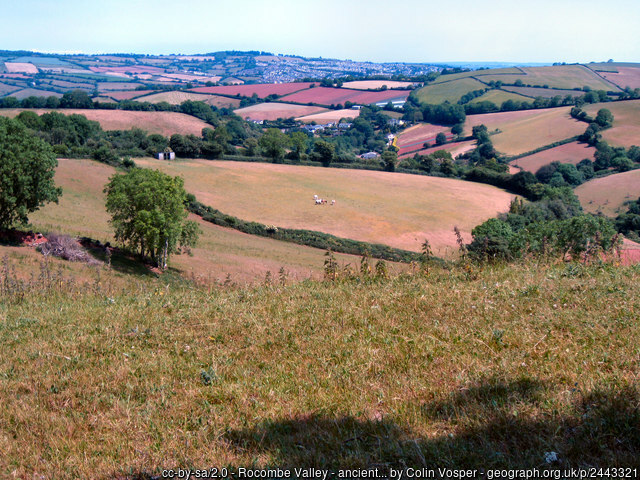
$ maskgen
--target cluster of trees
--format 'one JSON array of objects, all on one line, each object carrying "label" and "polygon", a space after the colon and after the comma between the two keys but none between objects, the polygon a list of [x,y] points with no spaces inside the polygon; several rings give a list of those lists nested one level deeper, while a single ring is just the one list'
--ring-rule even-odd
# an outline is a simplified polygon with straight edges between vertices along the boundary
[{"label": "cluster of trees", "polygon": [[538,201],[528,202],[516,199],[512,203],[509,213],[488,220],[472,230],[473,241],[468,247],[470,253],[479,260],[513,260],[531,253],[541,255],[571,255],[574,259],[588,251],[609,250],[619,238],[612,222],[606,218],[583,213],[578,199],[569,187],[549,187]]},{"label": "cluster of trees", "polygon": [[640,198],[637,200],[628,202],[628,208],[627,212],[618,215],[615,220],[616,227],[618,231],[626,236],[633,241],[640,242]]}]

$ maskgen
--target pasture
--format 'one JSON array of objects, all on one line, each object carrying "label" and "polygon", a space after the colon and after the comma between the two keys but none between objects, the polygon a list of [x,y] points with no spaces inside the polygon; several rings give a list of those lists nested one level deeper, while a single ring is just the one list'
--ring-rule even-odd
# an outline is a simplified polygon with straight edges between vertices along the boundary
[{"label": "pasture", "polygon": [[136,90],[137,87],[143,86],[143,84],[136,82],[114,82],[109,81],[98,83],[98,89],[100,93],[110,92],[114,91],[125,90]]},{"label": "pasture", "polygon": [[440,133],[443,133],[449,137],[451,137],[450,128],[442,126],[425,123],[421,123],[410,127],[403,131],[398,135],[396,145],[399,149],[399,155],[401,156],[413,151],[421,150],[426,142],[434,145],[436,136]]},{"label": "pasture", "polygon": [[611,84],[583,65],[560,65],[556,66],[536,67],[522,67],[521,69],[524,73],[520,75],[511,75],[507,76],[503,75],[490,74],[482,76],[482,81],[486,82],[493,81],[501,81],[505,83],[513,84],[516,80],[520,80],[526,85],[542,86],[547,85],[551,88],[562,89],[566,89],[581,88],[586,86],[594,90],[618,90],[615,85]]},{"label": "pasture", "polygon": [[514,67],[507,68],[484,70],[478,70],[466,72],[462,72],[453,74],[441,75],[429,84],[443,83],[465,78],[476,77],[482,81],[482,77],[489,75],[502,75],[503,77],[502,81],[505,83],[510,83],[509,79],[514,75],[521,75],[522,71]]},{"label": "pasture", "polygon": [[255,94],[260,98],[264,98],[270,95],[282,96],[302,90],[308,89],[315,83],[309,82],[300,82],[296,83],[266,84],[236,85],[221,86],[205,87],[197,87],[189,90],[196,93],[215,94],[233,96],[240,95],[238,96],[250,97]]},{"label": "pasture", "polygon": [[11,62],[5,62],[5,66],[6,70],[10,73],[17,73],[38,74],[38,68],[31,63]]},{"label": "pasture", "polygon": [[125,90],[123,91],[110,91],[105,94],[117,101],[137,99],[139,97],[150,94],[155,90]]},{"label": "pasture", "polygon": [[154,93],[137,99],[137,101],[142,102],[157,103],[166,102],[172,105],[178,105],[185,101],[200,101],[212,106],[219,108],[237,108],[241,100],[232,98],[207,94],[200,94],[182,91],[168,91],[166,92]]},{"label": "pasture", "polygon": [[628,201],[637,200],[640,196],[640,170],[634,170],[615,174],[604,177],[591,180],[577,187],[575,191],[583,207],[587,212],[594,213],[602,213],[607,216],[614,217],[621,213],[625,212],[628,208],[623,204]]},{"label": "pasture", "polygon": [[527,87],[507,86],[503,86],[502,89],[507,91],[522,95],[529,98],[521,98],[520,100],[529,102],[536,97],[551,98],[558,96],[564,99],[568,95],[575,97],[584,95],[585,92],[581,90],[565,90],[549,88]]},{"label": "pasture", "polygon": [[616,67],[614,72],[600,72],[601,75],[618,86],[623,89],[629,87],[633,89],[640,88],[640,65],[632,67],[624,66]]},{"label": "pasture", "polygon": [[328,112],[328,110],[321,107],[272,102],[268,103],[262,103],[235,110],[235,114],[240,116],[245,119],[254,120],[276,120],[280,118],[284,119],[294,117],[302,117],[309,115]]},{"label": "pasture", "polygon": [[513,161],[512,165],[520,167],[525,170],[534,173],[540,168],[555,161],[577,165],[581,160],[586,159],[593,161],[594,158],[595,148],[583,143],[572,142],[567,144],[559,146],[530,155]]},{"label": "pasture", "polygon": [[[412,157],[417,154],[420,155],[428,155],[440,150],[444,150],[450,153],[454,159],[458,156],[475,148],[475,140],[470,140],[466,141],[449,143],[443,145],[430,147],[430,148],[413,151],[413,149],[406,148],[400,150],[399,155],[400,159]],[[400,153],[404,151],[406,153]]]},{"label": "pasture", "polygon": [[556,108],[494,113],[467,116],[465,131],[470,132],[473,126],[485,124],[490,133],[497,129],[501,132],[490,137],[497,151],[507,155],[515,155],[527,152],[548,144],[581,134],[586,129],[586,124],[569,117],[570,107]]},{"label": "pasture", "polygon": [[[185,135],[192,134],[200,136],[203,128],[211,128],[211,126],[203,121],[192,116],[175,112],[157,112],[91,109],[61,109],[56,111],[66,115],[77,114],[83,115],[89,120],[99,122],[104,130],[128,130],[135,127],[151,133],[156,133],[166,136],[176,133]],[[0,115],[13,118],[25,109],[0,109]],[[39,115],[53,111],[49,109],[29,109]]]},{"label": "pasture", "polygon": [[469,102],[473,104],[486,101],[494,103],[496,106],[500,107],[502,103],[508,100],[512,100],[520,102],[526,101],[529,99],[518,94],[501,90],[494,89],[487,92],[481,96],[475,98]]},{"label": "pasture", "polygon": [[451,103],[456,103],[466,93],[476,90],[483,90],[488,87],[482,83],[472,78],[462,78],[460,79],[444,83],[431,84],[416,90],[416,94],[420,102],[431,104],[439,104],[447,101]]},{"label": "pasture", "polygon": [[602,131],[602,136],[606,141],[615,146],[621,146],[628,148],[633,145],[640,146],[640,100],[630,100],[626,101],[585,105],[583,108],[588,114],[594,117],[600,109],[604,108],[610,110],[614,116],[614,120],[613,127],[606,130]]},{"label": "pasture", "polygon": [[[55,92],[46,90],[31,88],[24,89],[12,92],[9,96],[16,98],[20,100],[27,98],[31,96],[42,97],[47,97],[52,96],[60,98],[62,97],[62,94]],[[2,115],[1,111],[0,115]]]},{"label": "pasture", "polygon": [[390,89],[401,89],[409,87],[414,84],[412,82],[408,82],[388,80],[362,80],[356,81],[344,82],[342,86],[344,88],[363,90],[372,90],[381,88],[385,86]]},{"label": "pasture", "polygon": [[360,110],[350,109],[341,109],[339,110],[327,110],[323,112],[299,117],[295,119],[304,123],[316,122],[317,124],[336,123],[343,119],[352,119],[357,118],[360,114]]},{"label": "pasture", "polygon": [[[223,281],[228,273],[235,282],[258,282],[264,279],[267,271],[275,275],[282,266],[286,269],[291,280],[302,280],[310,277],[321,278],[324,259],[324,251],[277,240],[249,235],[208,223],[193,215],[190,217],[198,222],[202,231],[198,244],[192,251],[193,255],[173,255],[170,260],[170,267],[181,274],[205,282]],[[73,236],[86,236],[102,242],[114,242],[108,214],[105,209],[104,186],[116,171],[110,166],[89,160],[60,159],[55,178],[56,184],[62,187],[63,193],[58,204],[48,204],[28,217],[36,231],[61,233]],[[340,264],[356,263],[359,258],[348,255],[336,254]]]},{"label": "pasture", "polygon": [[[160,169],[168,174],[184,176],[186,189],[203,203],[240,218],[283,227],[315,230],[346,238],[384,244],[418,252],[425,238],[430,241],[436,255],[450,257],[455,254],[455,237],[452,229],[457,225],[469,241],[471,228],[500,212],[507,211],[513,195],[492,186],[452,179],[394,173],[273,164],[199,160],[170,162],[146,158],[135,160],[140,166]],[[329,200],[336,199],[336,205],[314,205],[313,194]]]},{"label": "pasture", "polygon": [[406,100],[410,91],[404,90],[370,91],[352,90],[340,88],[316,87],[318,88],[309,89],[288,95],[280,99],[283,101],[305,104],[311,103],[326,106],[343,104],[348,101],[354,104],[358,104],[367,105],[375,103],[402,100]]}]

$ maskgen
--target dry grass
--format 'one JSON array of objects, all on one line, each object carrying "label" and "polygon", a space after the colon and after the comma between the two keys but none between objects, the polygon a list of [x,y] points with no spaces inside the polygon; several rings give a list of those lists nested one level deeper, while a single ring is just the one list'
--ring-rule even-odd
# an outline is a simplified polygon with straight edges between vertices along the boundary
[{"label": "dry grass", "polygon": [[328,110],[322,107],[308,106],[272,102],[258,104],[236,110],[234,113],[245,119],[258,120],[276,120],[279,118],[305,117],[304,116],[328,112]]},{"label": "dry grass", "polygon": [[640,88],[640,66],[633,67],[615,67],[616,72],[601,72],[602,76],[624,89],[624,88],[629,87],[633,89]]},{"label": "dry grass", "polygon": [[488,468],[546,468],[545,452],[556,451],[560,460],[552,468],[636,466],[640,450],[638,402],[638,359],[640,299],[637,287],[640,275],[636,268],[531,265],[489,268],[469,282],[460,271],[433,271],[427,278],[405,277],[386,282],[336,283],[307,282],[290,286],[205,291],[156,283],[155,287],[135,287],[115,293],[34,293],[21,302],[0,303],[0,338],[5,354],[0,357],[0,452],[0,476],[7,478],[77,479],[149,478],[165,468],[252,467],[311,467],[330,468],[426,466]]},{"label": "dry grass", "polygon": [[589,115],[595,116],[598,110],[604,108],[610,110],[614,116],[614,120],[613,127],[602,132],[602,135],[605,140],[613,145],[628,148],[633,145],[640,146],[640,100],[631,100],[627,101],[595,104],[585,106],[584,109]]},{"label": "dry grass", "polygon": [[604,80],[587,67],[580,65],[563,65],[559,66],[537,67],[521,67],[526,74],[522,75],[511,75],[507,76],[501,75],[487,75],[482,77],[482,81],[500,81],[512,83],[519,79],[526,85],[533,85],[540,86],[547,85],[552,88],[565,89],[581,88],[587,86],[594,90],[606,90],[604,91],[616,90],[616,86]]},{"label": "dry grass", "polygon": [[[566,95],[570,95],[573,97],[584,95],[585,92],[581,90],[566,90],[547,88],[526,87],[506,86],[502,87],[504,90],[530,97],[536,98],[534,97],[552,98],[559,95],[563,100]],[[522,98],[520,100],[530,101],[532,99]]]},{"label": "dry grass", "polygon": [[[459,226],[468,240],[471,228],[498,213],[507,210],[513,195],[491,186],[458,180],[393,173],[255,163],[198,160],[179,162],[164,162],[147,158],[135,160],[141,166],[161,169],[168,174],[184,176],[186,189],[204,203],[236,217],[289,228],[300,228],[325,232],[338,236],[418,251],[426,236],[434,248],[434,255],[451,256],[454,252],[455,238],[452,232],[455,225]],[[325,199],[336,199],[336,205],[316,206],[313,200],[314,193]]]},{"label": "dry grass", "polygon": [[38,68],[34,65],[30,63],[9,62],[5,62],[5,67],[8,72],[13,73],[17,73],[38,74]]},{"label": "dry grass", "polygon": [[627,172],[614,174],[601,178],[592,180],[581,185],[576,188],[575,192],[585,210],[591,213],[602,213],[608,216],[615,216],[626,211],[627,208],[624,203],[631,200],[637,200],[640,196],[640,169]]},{"label": "dry grass", "polygon": [[[88,109],[62,109],[57,111],[66,115],[79,114],[86,116],[88,120],[98,121],[104,130],[128,130],[134,127],[143,129],[149,133],[156,133],[166,136],[176,133],[185,135],[192,134],[200,136],[203,128],[212,128],[209,124],[192,116],[175,112],[156,112]],[[23,109],[1,109],[0,115],[10,117],[16,117]],[[53,110],[47,109],[30,109],[39,115]]]},{"label": "dry grass", "polygon": [[[203,231],[197,247],[192,250],[193,255],[175,255],[171,258],[170,266],[185,276],[205,282],[223,282],[228,274],[233,281],[243,283],[261,281],[269,270],[274,274],[283,266],[288,272],[292,280],[321,277],[324,258],[321,250],[244,234],[235,230],[220,227],[198,220]],[[74,236],[85,236],[104,242],[115,243],[109,223],[110,216],[105,209],[105,197],[102,191],[109,178],[116,171],[111,167],[91,160],[60,159],[55,179],[57,185],[63,187],[63,194],[58,204],[49,204],[31,215],[30,219],[36,231],[52,231]],[[348,255],[337,255],[341,264],[355,264],[359,259]]]},{"label": "dry grass", "polygon": [[352,119],[357,118],[360,114],[360,110],[348,109],[342,109],[340,110],[330,110],[320,113],[308,115],[296,118],[295,120],[307,123],[315,122],[318,124],[334,123],[339,121],[342,119]]},{"label": "dry grass", "polygon": [[417,154],[420,155],[428,155],[436,151],[440,150],[444,150],[450,153],[454,159],[459,155],[465,153],[474,149],[476,145],[474,139],[469,141],[458,142],[448,143],[443,145],[431,147],[427,149],[423,149],[416,152],[406,153],[403,155],[399,155],[399,158],[408,158],[412,157]]},{"label": "dry grass", "polygon": [[473,71],[439,76],[433,83],[442,83],[449,82],[454,80],[472,77],[477,77],[481,79],[488,75],[501,75],[503,76],[501,80],[506,83],[511,83],[515,80],[510,80],[508,79],[518,78],[513,75],[519,75],[523,72],[517,68],[511,67],[512,68],[493,69],[487,70]]},{"label": "dry grass", "polygon": [[191,92],[177,91],[169,91],[154,94],[139,98],[138,101],[143,102],[157,103],[162,102],[166,102],[173,105],[178,105],[187,100],[196,101],[201,101],[209,105],[218,107],[219,108],[234,108],[238,106],[240,102],[240,99],[235,99],[213,95],[192,93]]},{"label": "dry grass", "polygon": [[468,116],[465,125],[465,131],[470,132],[473,126],[482,124],[486,125],[490,132],[498,129],[502,132],[491,136],[492,143],[499,152],[509,155],[515,155],[527,152],[548,144],[574,136],[584,132],[586,124],[571,118],[569,114],[570,107],[493,113]]},{"label": "dry grass", "polygon": [[539,152],[535,154],[520,158],[511,163],[533,173],[534,173],[541,167],[556,161],[563,163],[570,163],[575,165],[584,159],[594,160],[595,148],[583,143],[573,142],[567,144],[563,145]]},{"label": "dry grass", "polygon": [[27,88],[21,90],[15,91],[8,95],[9,96],[16,98],[20,100],[27,98],[31,96],[42,97],[47,97],[52,96],[60,98],[62,97],[62,94],[55,92],[51,91],[32,88]]}]

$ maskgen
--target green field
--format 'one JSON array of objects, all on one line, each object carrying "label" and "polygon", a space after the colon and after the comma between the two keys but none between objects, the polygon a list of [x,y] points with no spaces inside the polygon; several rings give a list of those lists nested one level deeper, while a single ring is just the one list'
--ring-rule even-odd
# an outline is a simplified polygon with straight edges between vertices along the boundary
[{"label": "green field", "polygon": [[428,85],[417,90],[416,94],[421,102],[429,104],[439,104],[448,101],[455,104],[463,95],[471,91],[478,90],[482,90],[487,87],[473,78],[463,78],[451,82]]},{"label": "green field", "polygon": [[450,82],[454,80],[472,77],[476,77],[482,80],[485,75],[504,75],[504,83],[512,83],[507,80],[515,75],[518,75],[522,73],[520,69],[514,67],[512,68],[493,69],[485,70],[478,70],[445,75],[442,75],[432,82],[433,84],[440,83]]},{"label": "green field", "polygon": [[514,93],[507,92],[502,90],[490,90],[483,95],[472,100],[470,103],[477,103],[485,101],[489,101],[500,107],[502,103],[508,100],[512,100],[520,102],[528,101],[529,99],[521,95]]},{"label": "green field", "polygon": [[[388,245],[408,250],[419,251],[425,238],[430,241],[436,255],[450,258],[456,252],[453,228],[457,225],[467,240],[473,227],[498,213],[508,210],[513,195],[488,185],[452,179],[383,172],[256,163],[197,160],[169,162],[145,158],[136,160],[137,165],[159,169],[169,174],[184,176],[185,188],[205,204],[242,219],[289,228],[307,229],[329,233],[340,237]],[[330,200],[336,199],[336,205],[315,205],[313,195]]]},{"label": "green field", "polygon": [[539,67],[522,67],[525,74],[518,76],[489,75],[482,77],[482,81],[502,81],[505,83],[513,83],[519,79],[526,85],[533,85],[540,86],[547,85],[552,88],[565,89],[581,88],[585,86],[589,87],[594,90],[619,91],[620,89],[613,84],[604,80],[591,70],[582,65],[563,65],[559,66]]}]

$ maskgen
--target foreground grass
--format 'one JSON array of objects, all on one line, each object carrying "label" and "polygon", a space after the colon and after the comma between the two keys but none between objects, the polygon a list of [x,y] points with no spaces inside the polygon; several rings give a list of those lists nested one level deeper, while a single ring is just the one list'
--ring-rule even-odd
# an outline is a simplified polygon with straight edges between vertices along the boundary
[{"label": "foreground grass", "polygon": [[533,264],[485,269],[472,280],[462,271],[436,270],[425,276],[403,276],[387,281],[313,282],[234,289],[195,289],[186,284],[139,286],[127,291],[36,290],[21,299],[6,294],[0,303],[0,477],[20,478],[146,478],[162,468],[228,466],[439,466],[544,466],[544,452],[558,452],[560,467],[634,465],[640,457],[639,364],[640,356],[638,268],[629,267]]}]

